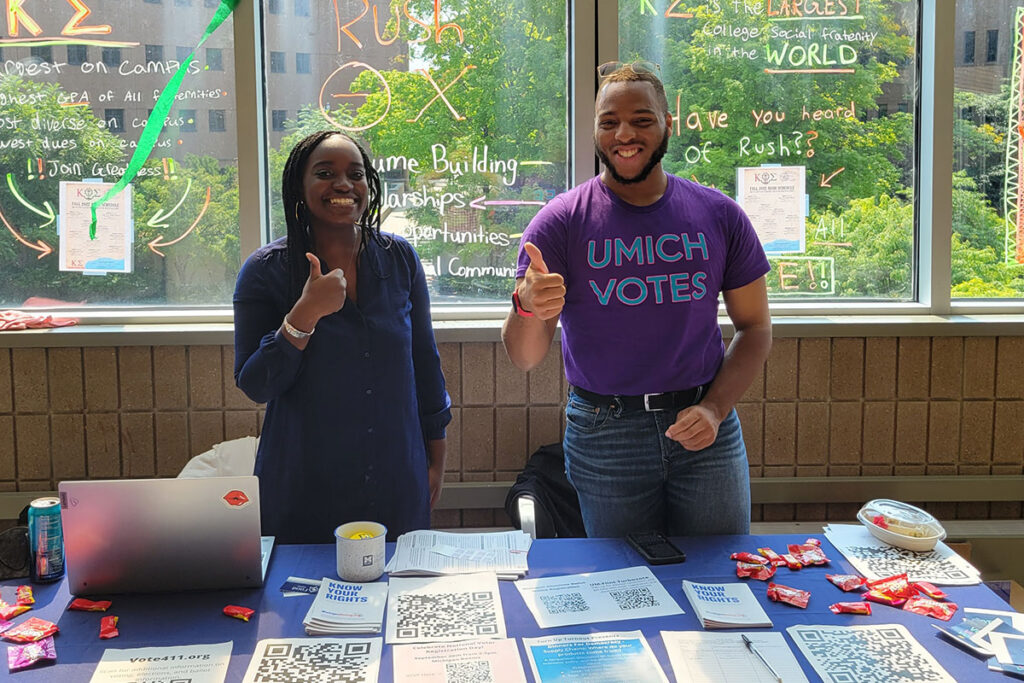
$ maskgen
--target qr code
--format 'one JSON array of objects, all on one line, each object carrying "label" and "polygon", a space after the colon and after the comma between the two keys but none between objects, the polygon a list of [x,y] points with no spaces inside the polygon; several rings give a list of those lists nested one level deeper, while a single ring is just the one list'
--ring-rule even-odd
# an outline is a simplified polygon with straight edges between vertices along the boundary
[{"label": "qr code", "polygon": [[544,608],[551,614],[555,614],[579,612],[585,612],[590,610],[590,606],[583,597],[581,593],[563,593],[565,594],[542,595],[538,596],[543,604]]},{"label": "qr code", "polygon": [[841,627],[800,627],[789,632],[824,680],[837,683],[891,683],[895,681],[948,681],[948,675],[902,627],[880,626],[853,629]]},{"label": "qr code", "polygon": [[364,641],[340,641],[336,643],[318,643],[307,645],[295,645],[284,643],[268,643],[263,652],[253,679],[254,683],[366,683],[368,666],[371,654],[371,643]]},{"label": "qr code", "polygon": [[461,593],[419,594],[410,593],[397,595],[397,615],[396,636],[398,640],[447,639],[491,637],[499,635],[494,597],[490,590]]},{"label": "qr code", "polygon": [[473,660],[475,661],[455,662],[447,662],[445,666],[446,683],[493,683],[494,679],[491,667],[489,662],[485,660]]},{"label": "qr code", "polygon": [[865,563],[869,571],[880,577],[886,577],[906,572],[918,580],[939,581],[953,581],[974,578],[954,562],[934,552],[921,553],[891,546],[884,547],[868,546],[851,546],[850,551]]},{"label": "qr code", "polygon": [[640,609],[650,607],[658,607],[660,604],[647,586],[616,591],[610,591],[609,594],[615,601],[620,610],[627,610]]}]

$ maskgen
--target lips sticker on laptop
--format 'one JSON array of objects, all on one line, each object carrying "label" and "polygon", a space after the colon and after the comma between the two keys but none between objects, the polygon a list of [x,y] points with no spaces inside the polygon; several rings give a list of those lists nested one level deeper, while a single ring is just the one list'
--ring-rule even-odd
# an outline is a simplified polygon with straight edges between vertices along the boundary
[{"label": "lips sticker on laptop", "polygon": [[250,503],[249,497],[243,492],[239,490],[232,490],[223,496],[223,498],[230,506],[237,507],[243,507]]}]

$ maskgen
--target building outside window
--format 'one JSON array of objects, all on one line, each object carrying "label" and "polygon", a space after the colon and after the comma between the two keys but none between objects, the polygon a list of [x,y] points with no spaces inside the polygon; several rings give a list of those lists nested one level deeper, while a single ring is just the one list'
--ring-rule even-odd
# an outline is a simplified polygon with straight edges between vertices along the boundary
[{"label": "building outside window", "polygon": [[310,17],[310,0],[294,0],[294,12],[295,16],[304,17]]},{"label": "building outside window", "polygon": [[198,131],[196,119],[197,110],[193,109],[181,109],[178,114],[181,118],[182,122],[179,128],[180,132],[188,132],[193,133]]},{"label": "building outside window", "polygon": [[226,128],[225,119],[225,110],[221,109],[211,109],[209,112],[209,130],[212,132],[225,132]]},{"label": "building outside window", "polygon": [[272,130],[277,131],[285,131],[285,123],[287,120],[287,110],[272,110]]},{"label": "building outside window", "polygon": [[53,63],[52,46],[34,46],[30,48],[30,55],[34,58],[43,62],[49,63]]},{"label": "building outside window", "polygon": [[104,119],[107,130],[113,133],[120,133],[125,131],[124,119],[125,113],[123,108],[109,108],[104,110]]},{"label": "building outside window", "polygon": [[282,13],[282,0],[267,0],[267,4],[268,10],[270,14],[278,15]]},{"label": "building outside window", "polygon": [[145,47],[145,58],[146,62],[159,62],[163,61],[163,45],[146,44]]},{"label": "building outside window", "polygon": [[997,29],[987,30],[987,37],[986,60],[987,63],[993,63],[997,61],[998,51],[998,42],[999,30]]},{"label": "building outside window", "polygon": [[270,51],[270,69],[271,73],[286,73],[285,62],[285,53],[278,51]]},{"label": "building outside window", "polygon": [[206,48],[206,65],[210,71],[223,71],[223,56],[221,48]]},{"label": "building outside window", "polygon": [[121,49],[116,47],[103,47],[101,54],[101,60],[103,64],[109,67],[117,67],[122,63],[121,53]]},{"label": "building outside window", "polygon": [[296,52],[296,73],[301,74],[311,74],[311,55],[307,53]]},{"label": "building outside window", "polygon": [[966,64],[975,64],[975,31],[964,31],[964,44],[963,63]]},{"label": "building outside window", "polygon": [[76,44],[78,45],[67,45],[67,60],[69,65],[78,66],[88,61],[88,47],[85,45]]}]

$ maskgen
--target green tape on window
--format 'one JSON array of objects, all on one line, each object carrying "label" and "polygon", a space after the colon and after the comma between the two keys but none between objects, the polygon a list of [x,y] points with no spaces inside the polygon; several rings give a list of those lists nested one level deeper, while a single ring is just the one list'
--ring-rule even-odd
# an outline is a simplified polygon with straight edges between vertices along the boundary
[{"label": "green tape on window", "polygon": [[121,191],[131,183],[150,155],[164,127],[171,108],[181,87],[184,78],[195,53],[220,26],[236,8],[241,0],[221,0],[219,6],[194,49],[182,63],[161,93],[149,117],[124,174],[121,179],[102,196],[91,204],[90,240],[96,238],[98,207]]}]

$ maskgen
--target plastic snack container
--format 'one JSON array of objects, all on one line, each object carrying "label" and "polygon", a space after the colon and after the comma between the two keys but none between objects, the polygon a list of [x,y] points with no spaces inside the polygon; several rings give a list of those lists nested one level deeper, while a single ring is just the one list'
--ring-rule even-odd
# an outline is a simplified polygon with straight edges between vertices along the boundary
[{"label": "plastic snack container", "polygon": [[876,499],[866,503],[857,514],[858,520],[877,538],[888,544],[913,551],[923,552],[932,550],[937,542],[946,537],[946,532],[939,522],[929,513],[912,505],[889,499]]}]

